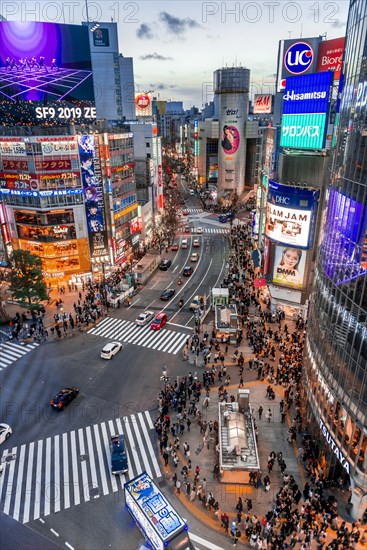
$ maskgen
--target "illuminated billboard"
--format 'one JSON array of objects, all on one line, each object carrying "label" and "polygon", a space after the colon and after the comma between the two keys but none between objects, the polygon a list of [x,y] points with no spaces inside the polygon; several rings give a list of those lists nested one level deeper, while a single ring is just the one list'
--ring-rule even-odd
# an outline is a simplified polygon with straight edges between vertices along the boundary
[{"label": "illuminated billboard", "polygon": [[319,48],[317,62],[317,72],[330,71],[334,73],[334,81],[338,81],[340,78],[342,67],[343,54],[345,45],[345,37],[340,37],[338,38],[324,41],[319,44]]},{"label": "illuminated billboard", "polygon": [[300,248],[286,247],[275,245],[273,273],[273,282],[280,285],[299,289],[304,286],[306,256],[306,252]]},{"label": "illuminated billboard", "polygon": [[93,45],[97,47],[109,47],[110,45],[109,36],[109,32],[108,28],[103,28],[99,27],[93,31]]},{"label": "illuminated billboard", "polygon": [[92,69],[88,31],[86,26],[68,25],[30,21],[25,22],[11,21],[0,21],[0,79],[1,83],[0,94],[0,121],[2,125],[50,125],[90,123],[96,119]]},{"label": "illuminated billboard", "polygon": [[322,39],[321,37],[304,38],[283,40],[279,42],[277,76],[277,92],[284,90],[287,77],[298,76],[316,72],[316,63],[319,45]]},{"label": "illuminated billboard", "polygon": [[285,148],[306,149],[321,149],[325,146],[327,119],[327,114],[312,113],[310,114],[283,114],[282,119],[280,146]]},{"label": "illuminated billboard", "polygon": [[270,114],[272,111],[272,95],[270,94],[255,94],[254,97],[254,102],[253,113],[256,114]]},{"label": "illuminated billboard", "polygon": [[315,220],[319,191],[284,185],[269,180],[267,213],[265,234],[270,239],[277,242],[301,248],[308,248],[312,246]]},{"label": "illuminated billboard", "polygon": [[149,93],[138,93],[135,96],[136,117],[148,116],[152,116],[152,95]]},{"label": "illuminated billboard", "polygon": [[89,242],[91,258],[95,258],[108,255],[108,240],[105,222],[103,188],[98,155],[96,137],[92,135],[79,136],[78,144],[81,169],[81,174],[86,212]]},{"label": "illuminated billboard", "polygon": [[330,97],[330,93],[333,77],[333,72],[324,72],[295,77],[288,78],[286,84],[286,89],[283,98],[283,114],[299,114],[322,113],[327,113],[329,109]]}]

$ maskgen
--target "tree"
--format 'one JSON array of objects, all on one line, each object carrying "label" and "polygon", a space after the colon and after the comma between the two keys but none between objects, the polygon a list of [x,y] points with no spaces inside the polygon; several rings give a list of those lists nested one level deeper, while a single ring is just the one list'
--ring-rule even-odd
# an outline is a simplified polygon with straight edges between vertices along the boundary
[{"label": "tree", "polygon": [[29,308],[43,300],[48,298],[47,288],[42,271],[42,262],[40,258],[24,250],[14,250],[9,263],[12,267],[10,289],[14,297],[18,300],[28,303]]}]

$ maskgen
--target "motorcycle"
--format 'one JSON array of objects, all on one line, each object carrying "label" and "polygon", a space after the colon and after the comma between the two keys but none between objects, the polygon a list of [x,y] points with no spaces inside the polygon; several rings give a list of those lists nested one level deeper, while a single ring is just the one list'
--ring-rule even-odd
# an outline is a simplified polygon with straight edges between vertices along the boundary
[{"label": "motorcycle", "polygon": [[184,304],[184,300],[182,299],[180,299],[179,303],[179,307],[182,308]]}]

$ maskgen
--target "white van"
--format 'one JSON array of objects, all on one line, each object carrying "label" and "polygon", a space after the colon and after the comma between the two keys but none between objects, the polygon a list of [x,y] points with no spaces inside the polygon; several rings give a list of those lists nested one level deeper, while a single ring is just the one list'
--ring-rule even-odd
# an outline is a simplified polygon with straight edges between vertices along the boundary
[{"label": "white van", "polygon": [[181,248],[183,249],[187,249],[188,245],[188,243],[187,239],[183,239],[181,244]]}]

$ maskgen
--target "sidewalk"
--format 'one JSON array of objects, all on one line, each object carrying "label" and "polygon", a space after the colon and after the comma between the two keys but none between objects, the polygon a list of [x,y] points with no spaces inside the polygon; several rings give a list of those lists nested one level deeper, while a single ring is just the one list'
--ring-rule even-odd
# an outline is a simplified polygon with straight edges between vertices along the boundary
[{"label": "sidewalk", "polygon": [[[246,497],[252,500],[252,508],[250,515],[255,515],[260,522],[273,507],[277,493],[283,484],[283,477],[276,461],[270,474],[271,486],[270,491],[265,491],[263,486],[256,488],[252,485],[222,483],[213,476],[214,465],[219,461],[213,438],[207,444],[203,442],[204,435],[200,430],[197,419],[192,415],[189,417],[192,423],[188,432],[186,424],[183,434],[179,436],[180,444],[178,452],[179,462],[176,468],[170,456],[167,467],[162,463],[165,474],[170,481],[171,489],[193,516],[210,527],[228,537],[228,548],[233,545],[233,540],[221,526],[220,515],[225,512],[229,517],[229,526],[237,519],[236,503],[241,496],[244,506],[242,521],[238,526],[242,534],[239,542],[243,544],[249,543],[244,534],[243,525],[246,515]],[[238,350],[244,352],[245,362],[243,374],[244,388],[250,389],[250,401],[258,431],[257,444],[261,470],[261,478],[268,474],[267,469],[268,457],[271,451],[277,453],[281,451],[286,464],[286,473],[293,476],[302,493],[307,478],[298,451],[301,436],[297,435],[297,441],[290,445],[287,440],[289,427],[295,413],[293,409],[286,415],[286,423],[282,423],[279,404],[283,397],[283,387],[272,384],[275,394],[275,400],[266,399],[266,389],[270,382],[257,380],[257,371],[248,369],[248,361],[251,357],[245,338]],[[196,497],[193,502],[186,494],[186,487],[183,482],[182,467],[189,464],[184,455],[183,446],[185,442],[189,445],[192,469],[187,478],[192,483],[194,479],[196,466],[200,466],[200,482],[206,481],[204,494],[212,493],[219,506],[219,512],[216,517],[214,510],[210,510]],[[202,388],[200,401],[196,404],[202,415],[202,421],[218,420],[218,388],[220,384],[217,380],[210,391],[210,403],[206,409],[203,405],[206,390]],[[226,388],[229,394],[237,397],[238,383],[240,379],[239,367],[230,360],[226,360],[227,372],[231,377],[231,385]],[[340,518],[350,524],[352,520],[345,510],[347,495],[333,489],[332,492],[339,501],[338,513]],[[197,368],[195,373],[196,366],[192,368],[192,374],[202,382],[202,373],[212,366]],[[180,494],[177,493],[172,480],[174,473],[182,483]],[[336,538],[336,532],[328,528],[327,543]],[[176,412],[171,408],[169,412],[172,424],[176,421]],[[236,346],[230,346],[226,359],[230,359]],[[271,423],[265,416],[265,412],[270,408],[272,412]],[[259,419],[258,410],[261,404],[263,409],[262,420]],[[309,548],[316,548],[318,541],[314,540]],[[173,438],[170,432],[169,443],[173,445]],[[287,319],[287,324],[291,329],[293,323]],[[298,506],[299,509],[304,501],[303,497]],[[296,548],[301,547],[298,542]],[[355,547],[362,548],[362,544]],[[220,362],[217,365],[219,371]]]}]

